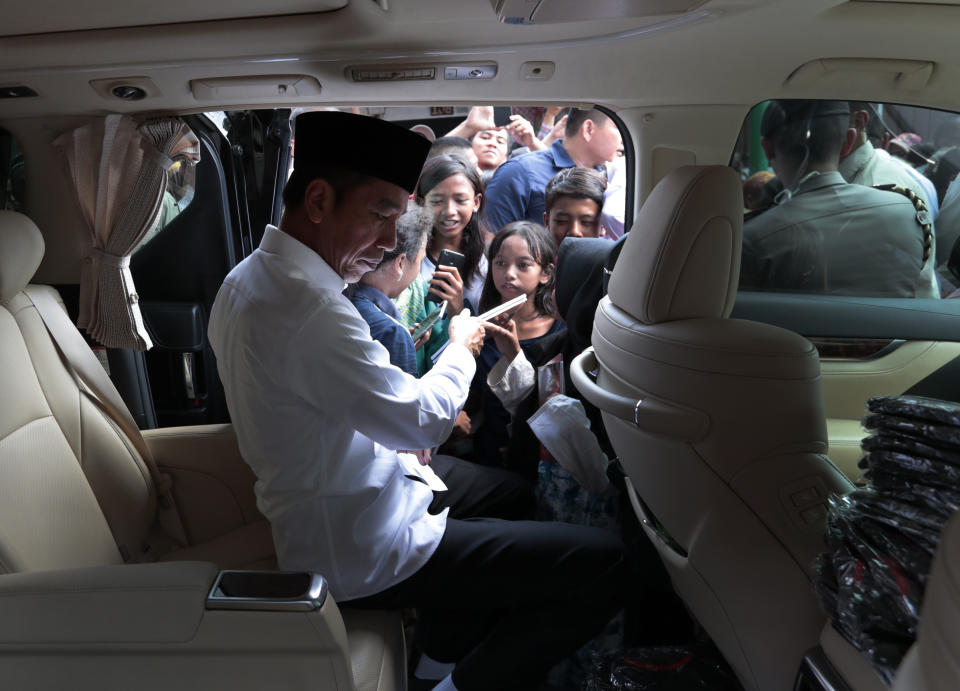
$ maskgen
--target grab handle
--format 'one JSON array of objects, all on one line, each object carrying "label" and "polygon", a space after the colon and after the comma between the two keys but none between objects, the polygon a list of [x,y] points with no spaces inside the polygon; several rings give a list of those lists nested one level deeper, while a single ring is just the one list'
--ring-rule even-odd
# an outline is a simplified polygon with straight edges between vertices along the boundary
[{"label": "grab handle", "polygon": [[585,399],[600,409],[622,420],[630,422],[646,432],[662,436],[690,441],[698,441],[705,436],[709,428],[709,418],[705,413],[652,397],[631,398],[610,392],[600,387],[592,373],[599,367],[595,352],[592,347],[585,350],[572,361],[570,371],[573,383]]}]

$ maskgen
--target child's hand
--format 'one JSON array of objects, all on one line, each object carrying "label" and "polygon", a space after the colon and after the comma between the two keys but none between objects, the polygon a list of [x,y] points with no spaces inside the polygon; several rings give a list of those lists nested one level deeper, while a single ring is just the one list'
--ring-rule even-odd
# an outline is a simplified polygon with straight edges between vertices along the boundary
[{"label": "child's hand", "polygon": [[485,332],[493,337],[496,345],[502,355],[511,361],[520,353],[520,347],[516,323],[512,318],[512,314],[504,314],[496,317],[489,321],[484,322]]},{"label": "child's hand", "polygon": [[467,438],[471,433],[471,420],[467,412],[460,410],[450,437],[452,439]]},{"label": "child's hand", "polygon": [[[432,333],[432,329],[433,328],[429,329],[417,339],[414,342],[415,350],[421,349],[427,342],[429,340]],[[419,327],[419,323],[418,323],[408,329],[412,336],[417,327]]]},{"label": "child's hand", "polygon": [[450,266],[438,266],[435,271],[430,281],[430,293],[440,299],[448,301],[447,314],[458,315],[464,309],[463,282],[457,268]]}]

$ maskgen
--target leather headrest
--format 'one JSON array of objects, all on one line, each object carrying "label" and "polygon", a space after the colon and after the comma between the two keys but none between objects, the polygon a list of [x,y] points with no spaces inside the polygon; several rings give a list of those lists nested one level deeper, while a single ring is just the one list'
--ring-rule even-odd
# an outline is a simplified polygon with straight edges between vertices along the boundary
[{"label": "leather headrest", "polygon": [[597,306],[604,293],[605,266],[615,244],[604,238],[584,238],[568,237],[561,242],[558,249],[555,274],[555,297],[557,312],[567,326],[567,337],[573,341],[578,353],[589,346]]},{"label": "leather headrest", "polygon": [[41,233],[35,224],[27,217],[14,211],[0,210],[0,303],[5,303],[23,289],[33,277],[44,255],[44,241]]},{"label": "leather headrest", "polygon": [[742,188],[737,174],[727,166],[688,166],[673,171],[658,183],[642,207],[624,246],[609,283],[608,294],[615,305],[643,323],[650,324],[693,318],[729,317],[736,296],[739,277],[743,218]]}]

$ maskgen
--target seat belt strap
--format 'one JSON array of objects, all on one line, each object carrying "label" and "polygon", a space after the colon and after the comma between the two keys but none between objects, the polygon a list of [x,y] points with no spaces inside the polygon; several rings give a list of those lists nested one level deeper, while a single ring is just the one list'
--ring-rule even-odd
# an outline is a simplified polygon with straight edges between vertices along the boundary
[{"label": "seat belt strap", "polygon": [[185,529],[172,493],[172,481],[169,475],[160,472],[149,448],[129,410],[113,383],[77,328],[70,320],[64,308],[54,296],[53,289],[46,286],[28,285],[23,292],[36,308],[52,339],[72,371],[93,393],[99,406],[120,428],[135,448],[147,468],[156,489],[160,527],[178,546],[186,546],[188,542]]}]

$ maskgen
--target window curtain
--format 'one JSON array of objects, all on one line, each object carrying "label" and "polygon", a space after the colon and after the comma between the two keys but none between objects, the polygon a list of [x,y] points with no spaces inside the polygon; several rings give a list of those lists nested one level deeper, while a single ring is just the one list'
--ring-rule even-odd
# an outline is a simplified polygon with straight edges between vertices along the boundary
[{"label": "window curtain", "polygon": [[144,326],[130,269],[130,255],[144,237],[158,222],[166,186],[166,174],[175,159],[191,163],[199,161],[199,141],[182,119],[170,117],[148,120],[138,125],[130,116],[113,114],[99,121],[62,134],[53,143],[65,158],[82,214],[92,240],[92,248],[82,264],[78,326],[103,345],[144,351],[153,346]]}]

